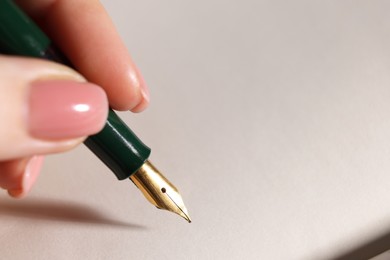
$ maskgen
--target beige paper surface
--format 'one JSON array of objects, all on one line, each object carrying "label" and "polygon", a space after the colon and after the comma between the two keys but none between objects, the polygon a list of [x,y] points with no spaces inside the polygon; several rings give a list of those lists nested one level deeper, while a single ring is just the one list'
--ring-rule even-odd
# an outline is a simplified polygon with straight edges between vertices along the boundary
[{"label": "beige paper surface", "polygon": [[[0,197],[0,259],[326,259],[348,255],[390,232],[390,1],[271,1],[248,0],[236,1],[209,0],[187,1],[103,1],[150,86],[152,97],[151,108],[139,116],[121,112],[122,117],[152,149],[152,160],[180,190],[194,222],[190,224],[170,213],[157,210],[147,203],[130,181],[118,182],[108,169],[83,146],[66,154],[48,157],[42,174],[28,199],[9,200],[4,192]],[[376,253],[367,247],[366,254]]]}]

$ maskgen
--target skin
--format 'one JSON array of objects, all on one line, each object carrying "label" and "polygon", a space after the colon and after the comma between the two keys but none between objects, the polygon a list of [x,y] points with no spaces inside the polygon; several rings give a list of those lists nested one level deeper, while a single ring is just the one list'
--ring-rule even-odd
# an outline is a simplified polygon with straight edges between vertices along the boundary
[{"label": "skin", "polygon": [[[89,81],[104,89],[111,107],[116,110],[129,110],[133,112],[142,112],[149,104],[149,93],[145,83],[102,5],[96,0],[21,0],[15,2],[31,16],[50,37],[72,62],[79,73],[60,65],[34,59],[5,56],[0,55],[0,121],[9,122],[6,129],[0,129],[0,147],[6,147],[10,149],[0,149],[0,187],[5,188],[12,197],[22,197],[27,194],[38,175],[42,164],[42,155],[67,151],[75,147],[85,140],[86,136],[80,136],[71,139],[41,140],[29,136],[25,120],[20,116],[26,105],[24,96],[30,84],[39,80],[58,79],[81,82]],[[104,126],[100,122],[99,130]]]}]

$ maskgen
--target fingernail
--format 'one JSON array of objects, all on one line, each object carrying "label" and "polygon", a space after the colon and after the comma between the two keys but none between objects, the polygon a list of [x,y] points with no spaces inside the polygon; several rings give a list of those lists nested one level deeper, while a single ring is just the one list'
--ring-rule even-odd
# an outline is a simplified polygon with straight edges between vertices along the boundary
[{"label": "fingernail", "polygon": [[30,135],[36,138],[43,139],[69,139],[94,134],[101,130],[107,118],[108,108],[108,101],[105,93],[99,86],[89,83],[83,83],[71,81],[43,81],[33,83],[31,87],[29,99],[28,125]]},{"label": "fingernail", "polygon": [[135,66],[135,70],[139,80],[141,92],[144,99],[146,99],[148,102],[150,98],[150,95],[148,87],[140,71],[139,71],[138,67]]},{"label": "fingernail", "polygon": [[148,103],[150,100],[150,93],[148,87],[145,82],[143,81],[145,80],[141,80],[144,82],[141,86],[142,86],[141,91],[143,97]]},{"label": "fingernail", "polygon": [[140,112],[144,110],[148,106],[150,99],[150,93],[147,85],[142,75],[137,67],[134,68],[137,75],[139,82],[140,91],[142,96],[142,99],[138,105],[131,110],[131,111],[136,112]]},{"label": "fingernail", "polygon": [[21,185],[20,187],[8,190],[9,195],[16,198],[20,198],[25,196],[31,189],[37,178],[42,167],[44,159],[44,156],[33,156],[29,161],[26,166],[26,167],[22,176]]}]

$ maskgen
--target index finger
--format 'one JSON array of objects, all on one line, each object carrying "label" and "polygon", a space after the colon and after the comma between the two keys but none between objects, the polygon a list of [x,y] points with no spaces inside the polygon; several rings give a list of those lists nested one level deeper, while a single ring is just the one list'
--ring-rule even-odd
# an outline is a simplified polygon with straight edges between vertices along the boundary
[{"label": "index finger", "polygon": [[41,27],[54,41],[57,46],[61,49],[80,73],[90,81],[104,88],[107,94],[110,105],[113,109],[120,110],[130,110],[134,112],[139,112],[145,109],[149,102],[149,93],[146,85],[141,75],[132,60],[125,46],[103,6],[96,0],[89,0],[85,1],[75,0],[20,0],[16,3],[23,8]]}]

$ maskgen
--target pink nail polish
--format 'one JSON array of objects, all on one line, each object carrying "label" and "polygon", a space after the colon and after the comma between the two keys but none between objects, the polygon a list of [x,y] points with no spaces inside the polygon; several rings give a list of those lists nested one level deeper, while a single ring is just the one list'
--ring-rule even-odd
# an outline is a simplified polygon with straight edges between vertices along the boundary
[{"label": "pink nail polish", "polygon": [[139,104],[132,109],[131,110],[131,111],[136,112],[140,112],[144,110],[148,106],[150,99],[150,94],[149,89],[142,75],[137,67],[134,67],[135,72],[137,76],[135,77],[138,81],[138,86],[139,86],[142,97],[142,99]]},{"label": "pink nail polish", "polygon": [[141,73],[138,68],[138,67],[135,66],[134,69],[137,76],[135,77],[137,78],[139,82],[139,86],[141,91],[141,93],[144,99],[146,99],[146,101],[149,101],[150,97],[150,95],[148,87]]},{"label": "pink nail polish", "polygon": [[94,134],[101,130],[107,118],[108,108],[108,101],[105,93],[100,87],[90,83],[82,83],[71,81],[43,81],[32,84],[30,92],[29,101],[28,126],[31,136],[41,139],[66,139],[80,137]]}]

